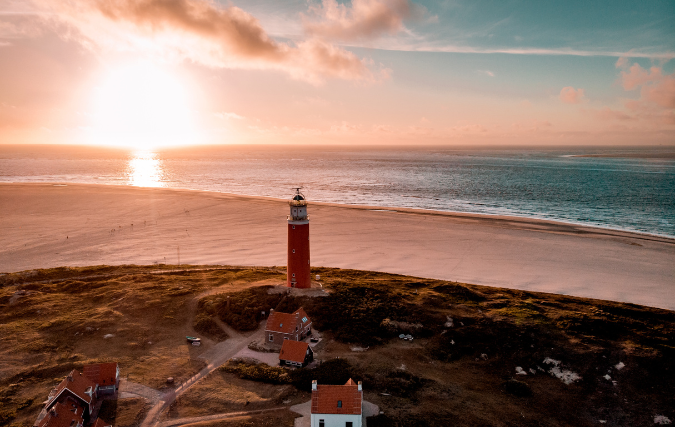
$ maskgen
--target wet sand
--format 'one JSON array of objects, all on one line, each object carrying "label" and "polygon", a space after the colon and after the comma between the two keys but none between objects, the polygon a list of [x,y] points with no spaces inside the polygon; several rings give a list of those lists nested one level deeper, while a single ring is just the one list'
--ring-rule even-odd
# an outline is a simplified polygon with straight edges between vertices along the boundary
[{"label": "wet sand", "polygon": [[[312,265],[380,271],[479,284],[628,302],[675,310],[675,240],[638,234],[528,219],[399,209],[388,209],[313,203],[309,204]],[[178,263],[205,264],[285,266],[286,261],[286,217],[289,208],[285,201],[197,191],[139,188],[124,186],[29,184],[0,184],[0,272],[7,272],[61,266]]]}]

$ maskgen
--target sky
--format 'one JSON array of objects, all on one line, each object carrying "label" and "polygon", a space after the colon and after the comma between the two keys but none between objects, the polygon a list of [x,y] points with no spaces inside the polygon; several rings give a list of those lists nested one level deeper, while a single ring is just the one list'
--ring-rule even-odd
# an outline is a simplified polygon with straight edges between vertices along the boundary
[{"label": "sky", "polygon": [[0,0],[0,144],[82,144],[140,147],[155,147],[190,144],[532,145],[675,145],[675,1],[501,1],[465,0],[423,1],[397,0]]}]

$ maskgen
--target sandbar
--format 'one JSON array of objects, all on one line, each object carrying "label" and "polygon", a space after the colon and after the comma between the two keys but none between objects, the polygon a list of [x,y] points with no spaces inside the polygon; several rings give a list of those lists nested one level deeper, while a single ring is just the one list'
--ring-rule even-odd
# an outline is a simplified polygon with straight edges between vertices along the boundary
[{"label": "sandbar", "polygon": [[[312,265],[377,271],[485,285],[619,301],[675,310],[675,239],[531,219],[390,208],[313,203],[309,205]],[[200,191],[99,185],[35,183],[24,184],[2,183],[0,190],[0,273],[65,266],[177,263],[192,264],[262,266],[286,266],[288,204],[283,200]]]}]

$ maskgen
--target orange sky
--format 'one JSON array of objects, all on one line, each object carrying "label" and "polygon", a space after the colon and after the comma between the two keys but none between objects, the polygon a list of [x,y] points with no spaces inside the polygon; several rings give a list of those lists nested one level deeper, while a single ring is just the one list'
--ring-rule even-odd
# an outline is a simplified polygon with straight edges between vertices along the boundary
[{"label": "orange sky", "polygon": [[675,144],[674,12],[671,1],[655,2],[646,8],[628,1],[613,10],[576,1],[533,8],[535,1],[505,7],[483,2],[413,2],[406,0],[301,1],[119,0],[1,0],[0,15],[0,143],[67,143],[124,146],[239,143],[350,144]]}]

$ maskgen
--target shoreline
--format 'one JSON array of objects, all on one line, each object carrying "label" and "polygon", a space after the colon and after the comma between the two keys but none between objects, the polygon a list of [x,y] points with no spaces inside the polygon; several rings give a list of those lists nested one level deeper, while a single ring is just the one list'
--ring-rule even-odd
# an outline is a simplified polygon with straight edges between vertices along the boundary
[{"label": "shoreline", "polygon": [[[517,223],[525,225],[540,225],[560,228],[560,232],[574,232],[578,234],[591,232],[598,235],[617,236],[639,238],[675,244],[675,236],[600,226],[559,220],[522,216],[437,210],[431,209],[389,206],[351,204],[314,201],[309,201],[313,205],[318,205],[339,208],[357,209],[378,212],[407,213],[421,215],[431,215],[444,216],[459,219],[468,219]],[[265,200],[287,204],[286,200],[274,197],[221,192],[223,191],[164,187],[145,187],[121,184],[72,183],[64,182],[0,182],[0,186],[17,186],[92,187],[134,189],[143,190],[200,193],[211,195],[216,194],[228,197]]]},{"label": "shoreline", "polygon": [[[633,303],[675,311],[675,239],[536,219],[373,206],[333,204],[309,201],[312,265],[383,272],[475,284]],[[0,183],[0,227],[0,273],[63,266],[146,264],[181,264],[263,266],[286,265],[288,201],[267,197],[230,194],[212,191],[138,187],[101,184]]]}]

